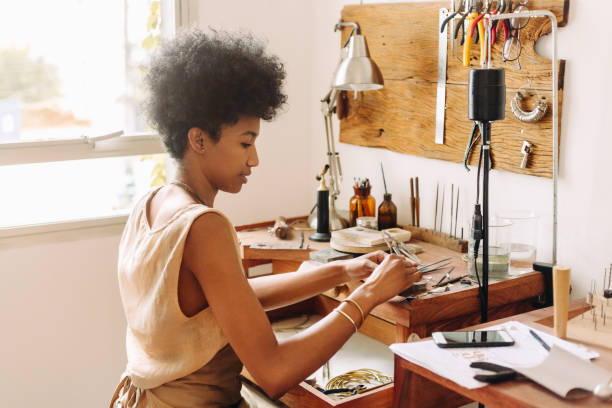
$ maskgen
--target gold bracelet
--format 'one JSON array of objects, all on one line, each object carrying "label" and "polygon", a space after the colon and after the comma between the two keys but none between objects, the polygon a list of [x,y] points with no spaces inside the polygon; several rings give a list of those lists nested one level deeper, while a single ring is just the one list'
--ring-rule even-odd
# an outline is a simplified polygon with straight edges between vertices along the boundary
[{"label": "gold bracelet", "polygon": [[365,316],[363,310],[359,304],[354,300],[349,298],[346,299],[341,302],[349,302],[356,306],[359,311],[361,315],[362,319],[361,323],[363,324],[365,319]]},{"label": "gold bracelet", "polygon": [[351,323],[355,329],[355,332],[359,331],[358,330],[357,326],[354,321],[348,314],[337,308],[333,310],[339,313],[351,322]]}]

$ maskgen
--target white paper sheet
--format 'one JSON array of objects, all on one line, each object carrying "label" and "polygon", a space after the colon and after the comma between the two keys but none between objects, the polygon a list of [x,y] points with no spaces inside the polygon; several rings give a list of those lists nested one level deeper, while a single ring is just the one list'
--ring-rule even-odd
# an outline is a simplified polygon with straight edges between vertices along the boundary
[{"label": "white paper sheet", "polygon": [[578,388],[593,392],[596,385],[609,383],[612,378],[612,372],[598,366],[587,360],[582,359],[567,351],[562,348],[555,345],[543,362],[533,367],[514,367],[515,370],[536,382],[554,392],[561,397],[566,397],[569,391]]},{"label": "white paper sheet", "polygon": [[[468,367],[474,361],[486,361],[509,367],[532,367],[541,363],[549,354],[529,333],[530,327],[516,321],[512,321],[487,328],[486,330],[492,330],[505,329],[515,341],[514,346],[485,348],[466,348],[444,349],[438,347],[432,340],[409,343],[395,343],[390,346],[391,350],[396,354],[413,363],[417,364],[466,388],[472,389],[488,385],[473,379],[473,375],[481,373],[488,374],[494,373]],[[583,346],[574,344],[539,331],[533,330],[550,346],[555,345],[584,360],[588,360],[599,356],[597,352],[590,351]]]}]

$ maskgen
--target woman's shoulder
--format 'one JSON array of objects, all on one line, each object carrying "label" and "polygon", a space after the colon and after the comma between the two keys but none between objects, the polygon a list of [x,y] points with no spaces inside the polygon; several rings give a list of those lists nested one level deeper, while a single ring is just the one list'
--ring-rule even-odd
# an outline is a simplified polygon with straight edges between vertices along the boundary
[{"label": "woman's shoulder", "polygon": [[214,237],[218,237],[221,232],[230,230],[234,233],[234,229],[232,224],[228,217],[220,210],[199,204],[198,207],[193,209],[195,215],[191,230],[196,229],[204,233],[210,234]]}]

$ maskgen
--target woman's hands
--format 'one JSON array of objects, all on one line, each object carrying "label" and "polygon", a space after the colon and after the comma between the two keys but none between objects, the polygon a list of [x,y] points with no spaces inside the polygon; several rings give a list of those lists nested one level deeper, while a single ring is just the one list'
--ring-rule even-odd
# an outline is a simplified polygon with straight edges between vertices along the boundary
[{"label": "woman's hands", "polygon": [[338,261],[342,266],[345,276],[345,281],[353,281],[367,278],[384,259],[387,254],[381,250],[363,255],[354,259]]},{"label": "woman's hands", "polygon": [[390,299],[409,287],[415,282],[421,279],[422,274],[416,270],[416,265],[412,261],[404,257],[393,254],[389,255],[383,253],[384,258],[360,287],[355,291],[351,297],[363,297],[363,301],[371,303],[367,306],[373,307]]}]

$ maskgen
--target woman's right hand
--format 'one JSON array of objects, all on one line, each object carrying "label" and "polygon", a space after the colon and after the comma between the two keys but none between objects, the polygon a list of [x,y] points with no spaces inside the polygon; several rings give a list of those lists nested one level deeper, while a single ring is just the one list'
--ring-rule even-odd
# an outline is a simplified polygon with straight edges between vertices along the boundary
[{"label": "woman's right hand", "polygon": [[408,259],[394,254],[390,254],[385,256],[384,260],[378,265],[367,279],[362,286],[364,290],[368,291],[370,296],[372,296],[375,303],[377,305],[390,299],[409,287],[414,283],[421,279],[422,274],[416,270],[417,265]]}]

